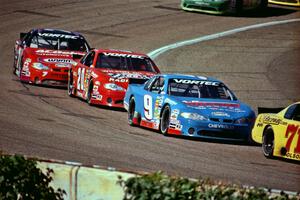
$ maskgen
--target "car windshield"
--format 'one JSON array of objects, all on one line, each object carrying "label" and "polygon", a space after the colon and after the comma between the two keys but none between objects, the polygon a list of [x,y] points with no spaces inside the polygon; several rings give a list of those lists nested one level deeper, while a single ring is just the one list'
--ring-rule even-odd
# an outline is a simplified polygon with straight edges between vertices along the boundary
[{"label": "car windshield", "polygon": [[236,98],[232,92],[222,83],[214,81],[201,80],[183,79],[170,79],[168,85],[168,94],[172,96],[190,97],[197,98],[206,98],[219,99],[223,99],[236,100]]},{"label": "car windshield", "polygon": [[40,48],[58,50],[83,51],[84,52],[88,51],[88,46],[85,40],[81,37],[74,35],[61,34],[43,33],[39,33],[39,34],[33,37],[31,41],[30,46],[32,48]]},{"label": "car windshield", "polygon": [[98,56],[96,64],[96,68],[101,68],[117,70],[138,71],[156,72],[155,68],[154,67],[154,63],[148,58],[143,56],[127,54],[111,53],[102,53]]}]

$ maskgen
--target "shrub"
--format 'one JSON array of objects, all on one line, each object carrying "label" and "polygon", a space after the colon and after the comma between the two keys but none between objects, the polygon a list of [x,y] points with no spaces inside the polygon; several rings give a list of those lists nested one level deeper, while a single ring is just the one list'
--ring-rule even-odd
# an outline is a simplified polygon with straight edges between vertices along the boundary
[{"label": "shrub", "polygon": [[275,195],[265,191],[266,190],[255,188],[247,188],[236,185],[231,185],[220,183],[215,183],[209,180],[204,180],[202,179],[197,181],[179,177],[171,177],[166,175],[161,172],[156,172],[156,173],[137,176],[124,180],[120,176],[118,183],[123,187],[125,194],[123,199],[126,200],[194,200],[200,199],[205,200],[225,199],[230,200],[255,200],[259,199],[264,200],[268,200],[270,199],[275,200],[298,199],[297,197],[289,197],[288,195],[284,194]]},{"label": "shrub", "polygon": [[6,156],[0,154],[0,199],[10,199],[35,200],[33,199],[42,200],[62,200],[65,193],[65,191],[59,189],[56,191],[48,185],[52,180],[51,175],[54,171],[48,168],[45,175],[41,170],[37,168],[37,163],[33,160],[28,160],[21,156],[16,155],[14,156]]}]

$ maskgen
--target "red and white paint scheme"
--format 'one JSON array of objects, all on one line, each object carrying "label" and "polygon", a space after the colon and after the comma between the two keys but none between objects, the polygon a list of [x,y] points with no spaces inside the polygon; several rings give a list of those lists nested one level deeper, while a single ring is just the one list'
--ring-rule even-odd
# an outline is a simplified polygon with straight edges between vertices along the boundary
[{"label": "red and white paint scheme", "polygon": [[123,108],[123,100],[129,83],[129,79],[142,80],[140,81],[147,80],[154,75],[160,72],[155,64],[147,55],[139,53],[135,53],[127,51],[115,50],[93,49],[82,58],[76,65],[72,66],[69,74],[68,91],[69,96],[76,96],[85,100],[90,104],[95,104],[119,108]]},{"label": "red and white paint scheme", "polygon": [[14,73],[19,77],[21,81],[35,84],[59,86],[67,86],[68,72],[72,65],[77,63],[74,61],[81,58],[90,48],[83,36],[78,33],[60,30],[48,29],[33,29],[27,33],[20,33],[20,39],[16,41],[14,52]]}]

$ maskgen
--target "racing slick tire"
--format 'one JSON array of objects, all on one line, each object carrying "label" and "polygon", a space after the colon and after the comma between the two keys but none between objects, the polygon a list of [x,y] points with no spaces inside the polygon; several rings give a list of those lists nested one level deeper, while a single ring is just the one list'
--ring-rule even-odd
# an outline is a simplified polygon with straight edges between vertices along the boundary
[{"label": "racing slick tire", "polygon": [[71,70],[70,69],[68,76],[68,86],[67,84],[68,95],[71,97],[75,97],[75,91],[73,83],[73,74]]},{"label": "racing slick tire", "polygon": [[133,97],[131,97],[129,102],[128,111],[128,124],[131,126],[135,126],[134,122],[133,122],[135,110],[135,98]]},{"label": "racing slick tire", "polygon": [[169,129],[170,120],[171,110],[169,105],[166,105],[163,110],[161,115],[160,124],[159,129],[160,127],[160,131],[164,136],[168,135],[168,127]]},{"label": "racing slick tire", "polygon": [[91,80],[88,88],[87,99],[87,103],[90,105],[92,105],[92,101],[91,101],[93,93],[93,83]]},{"label": "racing slick tire", "polygon": [[268,158],[273,158],[274,144],[274,135],[272,127],[270,127],[270,126],[266,128],[263,134],[262,148],[264,156]]}]

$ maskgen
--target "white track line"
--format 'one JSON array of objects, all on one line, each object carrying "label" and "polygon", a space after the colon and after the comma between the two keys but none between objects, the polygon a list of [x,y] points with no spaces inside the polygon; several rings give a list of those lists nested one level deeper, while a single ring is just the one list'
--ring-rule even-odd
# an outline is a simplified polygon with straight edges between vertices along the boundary
[{"label": "white track line", "polygon": [[242,27],[226,31],[200,37],[183,41],[178,42],[161,47],[152,51],[148,53],[148,56],[152,58],[153,59],[157,58],[158,56],[170,50],[185,46],[190,45],[201,42],[219,38],[230,35],[240,32],[246,31],[248,30],[260,28],[269,26],[282,24],[300,21],[300,18],[295,18],[297,19],[292,19],[280,21],[276,21],[258,24]]}]

